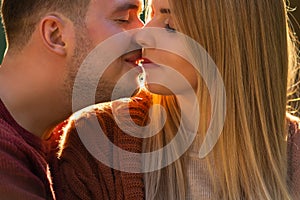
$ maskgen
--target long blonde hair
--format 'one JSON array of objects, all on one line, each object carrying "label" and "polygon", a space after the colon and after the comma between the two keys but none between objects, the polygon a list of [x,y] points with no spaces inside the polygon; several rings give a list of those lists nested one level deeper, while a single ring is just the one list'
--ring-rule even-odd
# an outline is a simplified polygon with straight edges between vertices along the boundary
[{"label": "long blonde hair", "polygon": [[[267,0],[223,0],[217,1],[195,0],[169,0],[178,31],[188,35],[202,45],[215,62],[222,76],[226,90],[227,114],[223,131],[212,153],[217,174],[212,177],[217,199],[291,199],[287,184],[287,167],[286,138],[287,134],[285,124],[288,85],[292,83],[291,67],[295,66],[293,46],[289,33],[287,12],[284,0],[275,1]],[[155,172],[145,174],[146,197],[150,199],[185,199],[186,190],[185,157],[183,156],[178,160],[165,168]],[[154,95],[153,103],[159,103],[167,108],[168,119],[163,130],[157,135],[146,140],[144,146],[144,151],[148,152],[162,147],[170,142],[176,132],[180,116],[175,96],[162,97]],[[199,82],[198,93],[201,108],[205,108],[209,95],[204,83]],[[202,122],[199,127],[204,126],[197,134],[205,134],[206,122]],[[211,163],[210,158],[206,158],[207,162]]]}]

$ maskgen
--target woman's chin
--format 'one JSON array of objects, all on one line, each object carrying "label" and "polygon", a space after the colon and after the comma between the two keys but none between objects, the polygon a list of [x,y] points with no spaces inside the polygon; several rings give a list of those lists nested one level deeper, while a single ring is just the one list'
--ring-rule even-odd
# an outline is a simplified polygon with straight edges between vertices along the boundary
[{"label": "woman's chin", "polygon": [[174,95],[174,93],[169,89],[161,85],[157,84],[147,84],[146,87],[150,92],[155,94],[162,95]]}]

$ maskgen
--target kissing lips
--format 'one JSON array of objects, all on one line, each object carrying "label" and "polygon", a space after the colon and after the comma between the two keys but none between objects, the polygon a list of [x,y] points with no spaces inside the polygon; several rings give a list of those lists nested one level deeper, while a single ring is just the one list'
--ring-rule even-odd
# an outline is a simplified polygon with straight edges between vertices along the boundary
[{"label": "kissing lips", "polygon": [[158,64],[151,61],[151,60],[147,58],[143,58],[141,59],[142,61],[143,67],[148,68],[152,68],[159,67],[159,65]]},{"label": "kissing lips", "polygon": [[134,51],[136,52],[129,53],[125,58],[125,62],[127,62],[133,65],[134,67],[138,65],[138,62],[137,61],[141,59],[142,56],[140,51]]},{"label": "kissing lips", "polygon": [[141,61],[142,59],[142,64],[149,64],[154,63],[152,61],[147,58],[142,58]]}]

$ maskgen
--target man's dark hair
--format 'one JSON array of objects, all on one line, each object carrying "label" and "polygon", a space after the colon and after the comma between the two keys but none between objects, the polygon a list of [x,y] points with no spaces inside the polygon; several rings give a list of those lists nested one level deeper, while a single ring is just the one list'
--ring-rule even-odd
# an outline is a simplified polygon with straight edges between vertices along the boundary
[{"label": "man's dark hair", "polygon": [[22,48],[30,38],[32,34],[35,29],[37,24],[42,17],[48,13],[55,12],[61,13],[72,20],[74,23],[78,22],[84,18],[89,4],[91,0],[2,0],[1,9],[2,18],[6,33],[7,43],[11,46]]}]

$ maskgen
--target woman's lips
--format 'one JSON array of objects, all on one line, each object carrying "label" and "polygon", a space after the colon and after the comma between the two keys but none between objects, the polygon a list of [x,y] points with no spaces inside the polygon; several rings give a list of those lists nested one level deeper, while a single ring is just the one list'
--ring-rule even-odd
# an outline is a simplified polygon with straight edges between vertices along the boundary
[{"label": "woman's lips", "polygon": [[159,64],[152,62],[150,59],[146,58],[142,58],[142,62],[141,62],[143,66],[143,67],[148,68],[152,68],[159,67]]},{"label": "woman's lips", "polygon": [[153,62],[147,58],[142,58],[141,61],[142,59],[141,63],[144,64],[153,64]]}]

